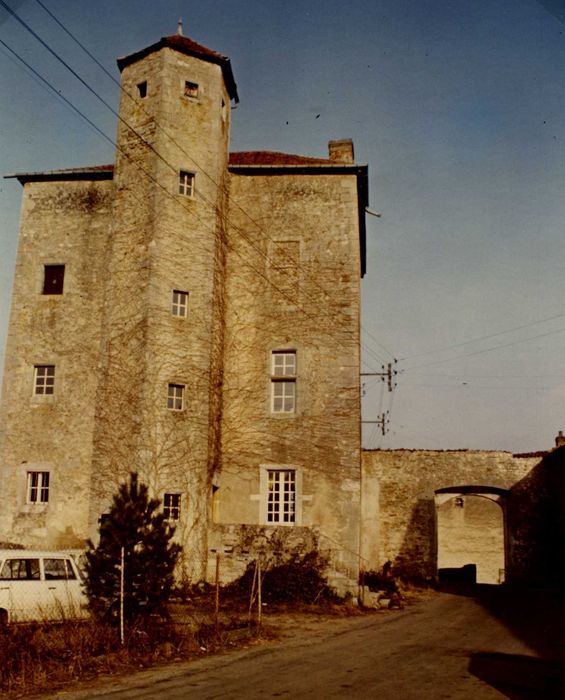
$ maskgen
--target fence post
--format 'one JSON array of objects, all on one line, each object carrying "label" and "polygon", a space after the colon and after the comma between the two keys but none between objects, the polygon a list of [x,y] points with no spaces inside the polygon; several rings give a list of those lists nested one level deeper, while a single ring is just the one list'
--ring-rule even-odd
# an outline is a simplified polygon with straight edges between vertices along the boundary
[{"label": "fence post", "polygon": [[220,583],[219,585],[220,577],[220,554],[218,551],[216,554],[215,585],[215,627],[216,633],[218,633],[219,619],[219,591]]},{"label": "fence post", "polygon": [[250,627],[251,625],[252,613],[252,609],[255,596],[255,588],[257,576],[257,562],[256,560],[250,595],[249,607],[248,616],[248,623]]},{"label": "fence post", "polygon": [[262,627],[261,626],[262,616],[262,591],[261,568],[261,554],[259,554],[257,561],[257,569],[258,601],[258,628]]},{"label": "fence post", "polygon": [[124,572],[125,564],[124,547],[121,547],[121,551],[120,574],[120,641],[123,646],[124,643]]}]

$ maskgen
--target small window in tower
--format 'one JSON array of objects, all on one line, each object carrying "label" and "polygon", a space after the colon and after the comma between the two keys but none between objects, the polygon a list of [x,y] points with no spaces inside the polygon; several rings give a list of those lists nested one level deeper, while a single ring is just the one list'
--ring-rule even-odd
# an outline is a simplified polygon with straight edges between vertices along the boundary
[{"label": "small window in tower", "polygon": [[192,197],[194,194],[194,190],[195,174],[185,171],[180,171],[179,176],[179,186],[178,190],[179,194],[188,197]]},{"label": "small window in tower", "polygon": [[137,87],[139,96],[141,98],[145,98],[147,95],[147,81],[143,81],[143,82],[138,83]]},{"label": "small window in tower", "polygon": [[168,520],[179,520],[181,511],[181,494],[177,493],[164,493],[163,509],[164,517]]},{"label": "small window in tower", "polygon": [[47,295],[59,295],[63,294],[65,267],[64,265],[44,265],[44,281],[42,294]]},{"label": "small window in tower", "polygon": [[34,395],[54,395],[55,370],[55,365],[34,365]]},{"label": "small window in tower", "polygon": [[180,384],[174,384],[170,383],[168,385],[167,408],[171,410],[180,411],[184,410],[184,400],[185,386]]},{"label": "small window in tower", "polygon": [[188,305],[189,293],[186,291],[177,290],[173,290],[172,297],[172,315],[175,316],[185,318],[188,316]]},{"label": "small window in tower", "polygon": [[198,96],[198,92],[199,86],[195,82],[185,81],[184,90],[184,94],[186,97],[197,98]]}]

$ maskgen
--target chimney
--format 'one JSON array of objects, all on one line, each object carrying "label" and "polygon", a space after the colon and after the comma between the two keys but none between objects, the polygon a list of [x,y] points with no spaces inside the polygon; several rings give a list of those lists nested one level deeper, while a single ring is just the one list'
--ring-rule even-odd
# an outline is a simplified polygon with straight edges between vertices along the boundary
[{"label": "chimney", "polygon": [[563,431],[559,430],[558,435],[555,439],[555,443],[556,447],[560,447],[564,445],[565,445],[565,436],[563,435]]},{"label": "chimney", "polygon": [[342,139],[340,140],[333,140],[328,142],[329,156],[330,160],[335,163],[354,164],[354,148],[352,139]]}]

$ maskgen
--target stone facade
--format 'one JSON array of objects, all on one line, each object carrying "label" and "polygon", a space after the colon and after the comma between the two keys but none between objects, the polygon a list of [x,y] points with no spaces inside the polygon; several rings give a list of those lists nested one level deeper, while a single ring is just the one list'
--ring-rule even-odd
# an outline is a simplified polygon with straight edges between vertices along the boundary
[{"label": "stone facade", "polygon": [[[77,547],[93,536],[118,484],[135,470],[159,498],[174,496],[177,537],[184,546],[184,573],[193,580],[205,577],[215,551],[238,552],[239,569],[245,547],[235,547],[234,541],[247,541],[249,528],[263,528],[269,542],[298,538],[307,549],[314,542],[331,556],[336,575],[354,584],[358,573],[360,508],[359,278],[364,268],[364,209],[367,203],[367,167],[354,164],[351,140],[332,142],[328,159],[267,152],[229,153],[230,104],[238,95],[228,59],[182,36],[173,36],[119,61],[123,84],[115,165],[17,176],[24,186],[24,202],[7,350],[2,409],[0,540],[45,547]],[[50,264],[64,265],[63,293],[46,294],[42,284]],[[38,386],[37,372],[54,373],[54,392]]]}]

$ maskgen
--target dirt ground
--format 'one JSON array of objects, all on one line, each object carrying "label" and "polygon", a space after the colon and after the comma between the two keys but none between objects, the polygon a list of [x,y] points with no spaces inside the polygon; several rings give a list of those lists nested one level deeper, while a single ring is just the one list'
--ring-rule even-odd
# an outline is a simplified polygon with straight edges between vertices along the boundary
[{"label": "dirt ground", "polygon": [[515,700],[551,700],[565,696],[563,661],[565,657],[565,639],[562,609],[550,596],[527,593],[512,595],[507,591],[497,590],[471,596],[436,593],[425,594],[402,610],[385,610],[366,613],[345,610],[336,615],[278,611],[264,614],[266,639],[248,640],[244,649],[152,669],[126,677],[102,679],[78,691],[60,693],[49,696],[58,700],[84,700],[91,698],[161,700],[180,700],[189,696],[194,700],[231,699],[262,700],[266,697],[319,698],[369,698],[413,700],[446,699],[459,700],[493,700],[506,697]]}]

